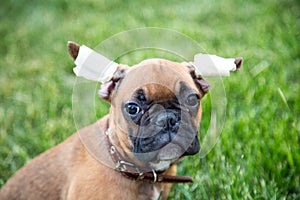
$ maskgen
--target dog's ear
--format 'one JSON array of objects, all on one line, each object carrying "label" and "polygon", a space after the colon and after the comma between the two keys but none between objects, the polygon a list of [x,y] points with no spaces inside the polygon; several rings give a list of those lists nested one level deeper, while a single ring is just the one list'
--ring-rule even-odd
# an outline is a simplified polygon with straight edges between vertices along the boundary
[{"label": "dog's ear", "polygon": [[70,41],[69,40],[67,45],[68,47],[68,51],[71,56],[75,61],[76,59],[77,58],[80,47],[80,45],[74,42]]},{"label": "dog's ear", "polygon": [[187,66],[190,74],[194,81],[194,82],[199,90],[202,94],[202,97],[209,92],[210,87],[209,83],[205,80],[204,80],[202,76],[196,73],[194,66],[188,64]]},{"label": "dog's ear", "polygon": [[126,65],[119,64],[116,71],[114,73],[111,79],[108,81],[104,83],[102,83],[101,87],[98,92],[99,96],[106,101],[110,103],[111,102],[111,98],[113,91],[115,91],[120,83],[124,77],[126,73],[126,70],[130,67]]},{"label": "dog's ear", "polygon": [[[110,103],[111,101],[111,97],[114,90],[116,90],[116,89],[118,85],[121,81],[125,75],[126,71],[129,67],[126,65],[119,64],[116,70],[110,73],[113,73],[111,74],[106,74],[106,76],[111,77],[110,80],[108,80],[103,83],[102,84],[100,89],[98,92],[99,96],[106,101]],[[75,43],[76,42],[69,41],[67,47],[68,45],[68,51],[71,56],[75,61],[77,57],[79,52],[80,46],[79,44]]]}]

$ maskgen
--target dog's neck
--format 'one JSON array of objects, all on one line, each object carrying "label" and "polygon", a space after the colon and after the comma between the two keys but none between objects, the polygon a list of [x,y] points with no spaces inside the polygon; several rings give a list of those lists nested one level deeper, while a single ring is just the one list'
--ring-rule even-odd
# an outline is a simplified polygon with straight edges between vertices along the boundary
[{"label": "dog's neck", "polygon": [[131,180],[138,181],[153,183],[184,183],[193,182],[193,179],[191,177],[183,176],[173,176],[167,175],[162,172],[156,172],[155,170],[147,168],[142,168],[137,166],[131,162],[127,161],[118,151],[116,147],[111,143],[109,136],[110,136],[109,125],[109,120],[107,120],[107,125],[105,133],[105,139],[108,152],[112,159],[115,165],[114,169],[119,172],[125,177]]}]

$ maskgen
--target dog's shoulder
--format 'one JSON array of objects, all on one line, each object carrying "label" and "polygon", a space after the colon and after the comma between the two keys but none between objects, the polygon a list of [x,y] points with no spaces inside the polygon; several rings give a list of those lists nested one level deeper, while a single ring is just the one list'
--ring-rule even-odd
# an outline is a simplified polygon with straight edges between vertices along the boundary
[{"label": "dog's shoulder", "polygon": [[88,156],[91,159],[86,150],[84,142],[80,136],[80,133],[89,135],[89,134],[93,135],[99,124],[103,124],[105,120],[99,120],[99,121],[91,125],[80,130],[73,134],[63,142],[39,155],[24,166],[11,177],[7,183],[0,189],[0,199],[46,199],[50,196],[54,199],[60,199],[61,197],[66,195],[70,180],[70,174],[74,173],[81,164],[84,165]]}]

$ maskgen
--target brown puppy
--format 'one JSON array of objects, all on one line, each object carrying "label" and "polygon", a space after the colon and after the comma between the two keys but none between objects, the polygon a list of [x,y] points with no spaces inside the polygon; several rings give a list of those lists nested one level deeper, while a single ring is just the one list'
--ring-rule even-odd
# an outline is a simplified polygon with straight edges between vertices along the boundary
[{"label": "brown puppy", "polygon": [[[193,180],[188,177],[176,176],[176,162],[186,155],[196,154],[200,148],[198,137],[198,130],[202,111],[200,100],[208,91],[209,85],[200,77],[196,76],[193,66],[187,63],[178,63],[160,59],[150,59],[132,67],[120,65],[110,80],[102,85],[99,94],[102,98],[111,103],[110,113],[95,123],[80,130],[62,143],[40,155],[18,171],[3,187],[0,191],[0,200],[27,199],[78,199],[82,200],[101,199],[166,199],[170,190],[171,183],[188,182]],[[76,59],[80,47],[74,43],[68,43],[69,54]]]}]

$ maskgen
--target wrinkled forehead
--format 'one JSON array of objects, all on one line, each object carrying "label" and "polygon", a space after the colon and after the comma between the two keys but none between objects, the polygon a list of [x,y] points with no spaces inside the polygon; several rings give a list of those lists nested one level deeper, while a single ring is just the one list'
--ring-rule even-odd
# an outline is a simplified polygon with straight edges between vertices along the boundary
[{"label": "wrinkled forehead", "polygon": [[174,91],[179,91],[182,84],[183,83],[192,87],[196,90],[196,86],[194,86],[193,80],[190,75],[186,64],[182,63],[173,62],[165,60],[157,59],[152,59],[141,62],[137,65],[131,67],[127,72],[118,89],[118,92],[122,93],[122,99],[130,99],[135,91],[142,89],[146,93],[153,98],[162,100],[176,94],[174,94]]}]

